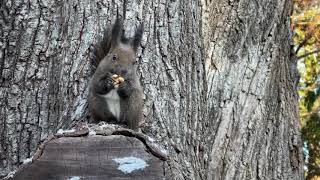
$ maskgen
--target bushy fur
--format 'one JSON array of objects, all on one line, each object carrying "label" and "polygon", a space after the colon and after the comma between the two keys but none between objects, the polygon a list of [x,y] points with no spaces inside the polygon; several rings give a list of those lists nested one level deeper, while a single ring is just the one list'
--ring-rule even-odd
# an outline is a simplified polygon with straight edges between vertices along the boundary
[{"label": "bushy fur", "polygon": [[[100,43],[96,46],[94,56],[95,54],[95,61],[98,65],[90,83],[89,96],[89,108],[91,116],[91,122],[108,121],[106,122],[115,121],[123,124],[127,124],[129,128],[136,130],[138,129],[142,114],[143,102],[143,91],[138,77],[135,70],[134,64],[136,57],[136,51],[141,41],[143,29],[141,25],[137,30],[133,38],[128,40],[128,39],[124,37],[122,22],[118,19],[117,19],[112,29],[111,33],[106,32]],[[110,97],[113,93],[109,92],[116,92],[120,99],[120,117],[117,117],[112,113],[111,108],[106,101],[106,96]],[[113,85],[112,76],[113,74],[117,74],[123,77],[126,80],[117,88]]]}]

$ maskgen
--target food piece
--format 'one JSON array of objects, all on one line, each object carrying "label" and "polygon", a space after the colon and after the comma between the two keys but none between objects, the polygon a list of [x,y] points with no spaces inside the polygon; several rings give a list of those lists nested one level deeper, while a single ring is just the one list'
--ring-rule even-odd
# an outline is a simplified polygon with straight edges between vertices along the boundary
[{"label": "food piece", "polygon": [[116,74],[115,74],[113,75],[112,76],[113,81],[114,80],[118,78],[120,76]]},{"label": "food piece", "polygon": [[124,82],[124,78],[119,75],[115,74],[113,75],[112,76],[113,83],[116,88],[118,88],[120,84]]},{"label": "food piece", "polygon": [[124,78],[120,76],[119,78],[118,76],[118,81],[121,85],[122,82],[124,82]]}]

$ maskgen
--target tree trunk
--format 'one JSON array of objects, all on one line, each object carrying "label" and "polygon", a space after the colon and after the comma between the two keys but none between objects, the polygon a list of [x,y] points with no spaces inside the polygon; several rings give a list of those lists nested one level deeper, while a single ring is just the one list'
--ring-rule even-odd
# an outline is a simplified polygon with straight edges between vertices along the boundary
[{"label": "tree trunk", "polygon": [[297,104],[297,80],[296,63],[290,58],[290,25],[291,1],[285,0],[251,1],[247,0],[233,1],[178,0],[172,1],[157,0],[141,1],[122,0],[108,1],[50,1],[46,0],[30,1],[21,1],[5,0],[0,3],[0,34],[1,39],[0,66],[1,79],[0,100],[0,177],[15,169],[24,159],[32,156],[40,142],[49,134],[61,128],[68,128],[78,122],[87,120],[87,105],[88,83],[92,74],[90,58],[92,45],[101,37],[103,30],[110,27],[118,12],[124,19],[124,26],[128,35],[132,35],[138,23],[144,22],[144,35],[138,54],[138,69],[145,94],[144,123],[141,129],[169,149],[170,158],[167,162],[173,174],[173,179],[303,179],[302,143],[300,137]]}]

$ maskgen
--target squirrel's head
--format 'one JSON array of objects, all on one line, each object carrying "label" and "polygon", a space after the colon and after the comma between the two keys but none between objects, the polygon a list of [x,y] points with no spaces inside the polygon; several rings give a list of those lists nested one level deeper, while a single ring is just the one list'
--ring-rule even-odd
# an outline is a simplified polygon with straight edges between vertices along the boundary
[{"label": "squirrel's head", "polygon": [[118,19],[117,19],[112,29],[112,31],[107,38],[108,42],[107,46],[109,46],[108,52],[101,61],[98,68],[111,72],[115,74],[124,75],[128,74],[129,75],[134,72],[134,64],[136,61],[136,52],[141,41],[143,30],[142,25],[137,28],[134,37],[128,40],[124,35],[122,22]]}]

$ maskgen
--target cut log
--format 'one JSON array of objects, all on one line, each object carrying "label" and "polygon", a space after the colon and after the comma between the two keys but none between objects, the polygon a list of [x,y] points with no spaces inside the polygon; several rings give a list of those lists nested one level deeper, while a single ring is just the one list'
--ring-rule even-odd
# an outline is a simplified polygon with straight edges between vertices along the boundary
[{"label": "cut log", "polygon": [[[95,180],[118,179],[124,180],[127,179],[144,179],[148,180],[157,179],[166,179],[166,173],[167,169],[164,161],[167,157],[160,154],[153,155],[154,152],[161,152],[161,150],[154,150],[155,146],[149,146],[153,143],[146,139],[143,134],[126,129],[108,128],[99,130],[95,127],[93,135],[89,132],[89,128],[83,126],[73,132],[61,133],[49,138],[40,146],[31,163],[22,166],[11,179],[18,180],[52,180],[81,180],[86,179]],[[125,135],[120,135],[124,133]]]}]

